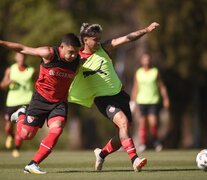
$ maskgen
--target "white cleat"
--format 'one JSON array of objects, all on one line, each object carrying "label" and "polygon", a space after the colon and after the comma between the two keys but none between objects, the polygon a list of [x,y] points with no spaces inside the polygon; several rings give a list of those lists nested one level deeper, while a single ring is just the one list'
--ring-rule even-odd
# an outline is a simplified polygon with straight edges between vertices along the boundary
[{"label": "white cleat", "polygon": [[25,106],[23,106],[20,108],[12,114],[10,120],[12,123],[16,123],[18,120],[18,116],[20,112],[24,114],[26,113],[26,108],[28,107]]},{"label": "white cleat", "polygon": [[147,159],[145,158],[137,157],[134,162],[133,164],[133,168],[135,172],[137,172],[141,171],[142,167],[144,167],[147,163]]},{"label": "white cleat", "polygon": [[163,147],[161,143],[158,141],[157,140],[154,144],[155,151],[158,152],[162,151]]},{"label": "white cleat", "polygon": [[160,143],[159,145],[158,145],[155,147],[155,151],[158,152],[162,151],[163,147]]},{"label": "white cleat", "polygon": [[103,160],[100,156],[101,149],[100,148],[96,148],[94,151],[95,157],[96,157],[95,168],[96,171],[101,171],[102,170],[102,166],[104,162],[104,158]]},{"label": "white cleat", "polygon": [[42,171],[38,165],[39,164],[34,163],[33,164],[25,166],[24,171],[24,173],[39,174],[46,174],[47,172],[46,171]]}]

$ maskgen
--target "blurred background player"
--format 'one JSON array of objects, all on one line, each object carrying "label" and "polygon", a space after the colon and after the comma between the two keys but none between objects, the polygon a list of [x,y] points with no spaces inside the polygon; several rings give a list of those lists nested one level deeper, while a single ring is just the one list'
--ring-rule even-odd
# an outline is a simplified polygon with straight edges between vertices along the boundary
[{"label": "blurred background player", "polygon": [[74,33],[69,33],[64,35],[59,46],[57,47],[53,47],[47,46],[35,48],[26,46],[22,44],[0,40],[0,46],[2,46],[21,53],[38,57],[41,59],[40,70],[39,76],[36,82],[35,87],[35,91],[33,94],[32,99],[27,109],[23,106],[14,113],[13,113],[11,117],[11,121],[17,122],[17,132],[23,140],[31,140],[36,134],[39,129],[44,125],[45,121],[47,121],[47,126],[49,130],[48,134],[43,139],[38,150],[30,162],[25,166],[24,171],[26,173],[40,174],[44,174],[47,172],[40,169],[39,164],[51,153],[57,142],[62,132],[67,120],[68,103],[67,102],[68,92],[70,85],[73,80],[77,70],[79,66],[79,58],[78,54],[81,45],[79,39]]},{"label": "blurred background player", "polygon": [[13,148],[13,139],[15,143],[15,147],[12,153],[13,157],[17,157],[21,154],[19,154],[19,149],[21,145],[22,141],[18,134],[15,133],[14,123],[11,123],[10,118],[12,114],[13,113],[23,105],[28,105],[31,99],[34,87],[34,79],[35,71],[33,67],[27,65],[25,62],[26,59],[24,54],[19,53],[15,53],[15,60],[16,62],[6,69],[4,76],[0,84],[0,87],[4,89],[8,88],[8,92],[6,100],[5,115],[5,129],[6,137],[5,146],[8,150],[9,149]]},{"label": "blurred background player", "polygon": [[[134,109],[137,104],[139,116],[137,117],[138,123],[138,137],[140,144],[138,150],[143,152],[147,146],[147,131],[148,133],[147,127],[149,127],[149,131],[152,139],[152,143],[156,151],[162,151],[162,145],[159,141],[158,136],[158,123],[159,113],[162,106],[168,110],[170,103],[168,96],[167,90],[160,76],[159,70],[155,67],[151,66],[151,55],[146,53],[141,56],[141,67],[137,69],[136,74],[135,72],[134,80],[131,97],[132,101],[132,109]],[[162,100],[162,105],[160,104]]]},{"label": "blurred background player", "polygon": [[139,171],[147,162],[147,158],[138,157],[133,141],[129,133],[129,126],[132,120],[131,113],[129,106],[130,97],[124,90],[123,86],[114,69],[112,61],[109,55],[113,49],[119,46],[139,39],[144,35],[153,31],[159,24],[155,22],[145,28],[128,34],[124,36],[105,41],[103,44],[101,43],[102,27],[98,24],[83,23],[80,29],[80,34],[81,40],[84,46],[80,53],[83,63],[71,86],[69,97],[69,101],[89,107],[95,102],[96,106],[103,115],[112,121],[117,129],[115,137],[114,135],[102,149],[98,148],[94,150],[96,158],[95,166],[95,170],[99,171],[102,170],[102,166],[105,158],[110,154],[118,150],[122,146],[128,154],[132,164],[134,171]]}]

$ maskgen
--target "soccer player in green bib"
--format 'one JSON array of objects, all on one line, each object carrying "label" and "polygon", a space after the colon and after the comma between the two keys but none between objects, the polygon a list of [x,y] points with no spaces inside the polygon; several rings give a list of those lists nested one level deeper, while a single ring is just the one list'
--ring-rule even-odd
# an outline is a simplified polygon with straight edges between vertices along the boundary
[{"label": "soccer player in green bib", "polygon": [[152,66],[151,59],[151,55],[148,53],[144,53],[141,57],[141,67],[139,67],[135,73],[134,80],[131,97],[132,102],[137,106],[139,110],[138,127],[138,138],[140,143],[138,151],[143,152],[147,147],[147,136],[147,128],[148,126],[151,137],[152,144],[157,152],[162,151],[162,145],[158,137],[158,120],[159,114],[161,107],[161,103],[163,104],[163,108],[169,109],[170,103],[166,87],[161,79],[160,73],[157,67]]},{"label": "soccer player in green bib", "polygon": [[24,105],[28,105],[30,103],[32,96],[34,88],[35,75],[36,75],[34,67],[28,66],[25,61],[26,61],[25,55],[20,53],[15,53],[15,61],[17,61],[5,70],[4,76],[0,84],[0,87],[4,89],[8,88],[7,99],[6,97],[5,119],[5,132],[7,136],[5,144],[6,148],[8,149],[12,148],[13,138],[15,141],[15,147],[13,151],[12,152],[12,156],[15,157],[19,157],[19,150],[22,143],[22,141],[18,134],[14,132],[14,125],[10,120],[11,115],[22,106]]},{"label": "soccer player in green bib", "polygon": [[140,171],[143,166],[147,163],[147,158],[139,157],[136,152],[135,146],[132,139],[129,134],[129,126],[132,119],[129,105],[130,97],[124,90],[123,86],[114,69],[112,61],[109,54],[112,49],[129,42],[135,41],[144,35],[153,31],[159,24],[153,21],[148,27],[131,33],[121,37],[105,41],[103,44],[101,41],[102,27],[98,24],[93,24],[83,23],[80,30],[80,36],[84,47],[79,53],[82,59],[82,65],[79,70],[79,71],[74,80],[69,91],[69,96],[68,100],[71,102],[80,104],[90,108],[94,101],[100,112],[114,123],[118,130],[116,135],[110,139],[103,149],[97,148],[94,151],[96,159],[95,166],[95,170],[100,171],[104,162],[104,159],[110,154],[118,150],[122,146],[128,154],[131,160],[134,171]]}]

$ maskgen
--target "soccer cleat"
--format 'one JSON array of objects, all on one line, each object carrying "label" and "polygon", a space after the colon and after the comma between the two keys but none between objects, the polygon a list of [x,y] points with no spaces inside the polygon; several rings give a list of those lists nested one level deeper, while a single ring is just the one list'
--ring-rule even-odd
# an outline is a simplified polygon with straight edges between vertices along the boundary
[{"label": "soccer cleat", "polygon": [[144,152],[146,149],[147,148],[145,144],[140,144],[137,150],[139,151],[137,152]]},{"label": "soccer cleat", "polygon": [[144,167],[147,163],[147,159],[145,158],[137,157],[134,162],[133,164],[133,168],[135,172],[137,172],[141,171],[142,167]]},{"label": "soccer cleat", "polygon": [[159,145],[158,145],[155,147],[155,151],[158,152],[162,151],[163,147],[160,143]]},{"label": "soccer cleat", "polygon": [[24,173],[39,174],[46,174],[47,172],[46,171],[42,171],[38,165],[39,164],[33,163],[30,165],[26,165],[24,169]]},{"label": "soccer cleat", "polygon": [[7,149],[11,149],[13,144],[13,138],[10,134],[9,137],[8,135],[5,142],[5,146]]},{"label": "soccer cleat", "polygon": [[20,155],[20,154],[19,150],[15,149],[12,151],[12,155],[14,158],[18,158]]},{"label": "soccer cleat", "polygon": [[158,141],[157,140],[154,144],[155,151],[158,152],[162,151],[163,147],[161,143]]},{"label": "soccer cleat", "polygon": [[104,158],[103,160],[100,156],[101,150],[100,148],[96,148],[94,151],[95,157],[96,157],[95,168],[96,171],[101,171],[102,170],[102,166],[104,162]]},{"label": "soccer cleat", "polygon": [[25,106],[23,106],[20,108],[11,115],[10,120],[12,123],[16,123],[18,121],[18,117],[20,112],[24,114],[25,114],[26,110],[27,107]]}]

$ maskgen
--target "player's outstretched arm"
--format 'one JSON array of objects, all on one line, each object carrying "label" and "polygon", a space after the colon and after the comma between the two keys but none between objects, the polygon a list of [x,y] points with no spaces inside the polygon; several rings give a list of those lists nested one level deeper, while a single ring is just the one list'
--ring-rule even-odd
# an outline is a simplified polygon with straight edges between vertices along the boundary
[{"label": "player's outstretched arm", "polygon": [[150,25],[143,29],[135,31],[136,32],[132,32],[124,36],[117,38],[115,38],[111,40],[106,41],[103,45],[106,50],[111,50],[109,49],[115,48],[121,45],[125,44],[129,42],[135,41],[137,40],[144,35],[151,32],[160,25],[156,22],[151,23]]},{"label": "player's outstretched arm", "polygon": [[35,56],[42,57],[42,58],[48,60],[46,59],[50,59],[50,58],[53,54],[53,52],[52,52],[50,47],[41,47],[35,48],[23,45],[23,44],[12,42],[0,40],[0,46],[10,49],[23,54]]}]

